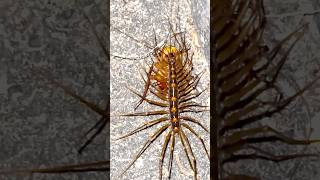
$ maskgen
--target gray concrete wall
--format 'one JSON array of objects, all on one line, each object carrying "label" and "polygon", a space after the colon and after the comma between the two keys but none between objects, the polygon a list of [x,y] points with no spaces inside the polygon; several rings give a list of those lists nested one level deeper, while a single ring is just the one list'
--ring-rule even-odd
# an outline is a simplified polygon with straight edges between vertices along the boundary
[{"label": "gray concrete wall", "polygon": [[[70,87],[79,94],[98,104],[103,105],[106,95],[105,91],[108,87],[108,83],[105,79],[107,70],[105,63],[106,57],[96,39],[88,22],[76,7],[74,0],[40,0],[38,1],[11,0],[0,2],[0,123],[0,170],[19,168],[46,167],[54,165],[73,164],[83,162],[89,162],[104,159],[108,151],[106,147],[106,131],[91,145],[84,152],[81,156],[76,153],[83,142],[83,135],[98,119],[97,115],[74,99],[64,94],[62,90],[51,85],[43,79],[32,74],[32,67],[48,69],[46,73],[52,78]],[[101,35],[102,27],[105,22],[104,12],[106,8],[106,1],[81,1],[80,7],[84,9]],[[106,179],[107,175],[100,173],[85,173],[81,174],[55,175],[13,176],[1,176],[0,179],[47,179],[69,179]]]}]

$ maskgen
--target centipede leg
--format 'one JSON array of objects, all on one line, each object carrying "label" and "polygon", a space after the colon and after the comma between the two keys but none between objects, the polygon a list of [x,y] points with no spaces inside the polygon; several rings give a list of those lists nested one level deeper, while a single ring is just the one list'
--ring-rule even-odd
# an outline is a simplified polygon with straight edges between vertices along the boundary
[{"label": "centipede leg", "polygon": [[151,137],[143,146],[133,160],[124,171],[120,176],[120,177],[124,175],[128,170],[137,160],[145,151],[163,132],[171,125],[169,124],[163,126],[155,132]]},{"label": "centipede leg", "polygon": [[170,139],[172,136],[173,131],[171,129],[166,136],[165,141],[163,145],[163,147],[161,153],[159,168],[159,180],[162,180],[163,173],[162,175],[163,164],[165,156],[166,151],[169,143]]},{"label": "centipede leg", "polygon": [[185,139],[183,137],[181,133],[181,129],[180,128],[179,135],[180,139],[184,150],[187,158],[188,160],[189,165],[194,172],[195,172],[195,170],[192,162],[189,155],[188,150]]},{"label": "centipede leg", "polygon": [[120,30],[120,29],[113,26],[110,27],[115,30],[129,38],[137,43],[137,45],[142,45],[142,46],[147,48],[151,50],[153,49],[152,45],[151,45],[146,41],[137,39],[127,33],[124,32]]},{"label": "centipede leg", "polygon": [[198,125],[202,128],[207,132],[209,133],[209,130],[197,120],[193,118],[187,116],[183,116],[179,118],[187,121],[192,122]]},{"label": "centipede leg", "polygon": [[[237,132],[236,132],[232,135],[226,137],[226,141],[228,142],[232,142],[232,143],[225,145],[230,148],[239,147],[249,143],[259,143],[275,141],[279,141],[283,142],[287,144],[306,145],[320,142],[320,140],[300,140],[285,136],[284,134],[268,126],[265,126],[261,127],[253,128]],[[272,133],[272,135],[259,137],[251,137],[261,134],[265,134],[266,133]],[[246,137],[250,137],[252,138],[244,138]]]},{"label": "centipede leg", "polygon": [[147,81],[145,85],[144,92],[140,100],[137,104],[134,109],[136,110],[142,103],[146,97],[151,83],[151,74],[153,70],[153,64],[152,64],[147,75]]},{"label": "centipede leg", "polygon": [[210,106],[207,106],[195,103],[185,103],[187,104],[182,104],[182,106],[179,106],[179,110],[184,110],[186,108],[191,107],[206,108]]},{"label": "centipede leg", "polygon": [[159,110],[161,111],[157,111],[143,112],[131,113],[119,115],[122,116],[148,116],[157,115],[161,115],[168,114],[168,112],[164,110]]},{"label": "centipede leg", "polygon": [[109,116],[109,114],[107,114],[107,112],[94,103],[89,101],[76,93],[68,87],[57,81],[53,80],[46,75],[43,71],[37,69],[33,69],[33,73],[37,75],[41,75],[41,77],[46,79],[47,80],[52,84],[62,89],[66,94],[71,96],[79,101],[92,110],[99,114],[103,116]]},{"label": "centipede leg", "polygon": [[275,162],[287,161],[287,160],[299,158],[308,157],[318,157],[318,155],[316,154],[301,154],[283,155],[279,155],[267,156],[254,153],[250,153],[252,154],[245,154],[233,155],[223,161],[222,160],[222,164],[225,164],[229,162],[236,162],[243,159],[262,159]]},{"label": "centipede leg", "polygon": [[182,128],[180,131],[182,135],[186,142],[188,148],[191,154],[193,162],[194,170],[194,176],[195,180],[197,180],[197,173],[198,175],[197,170],[197,164],[196,159],[193,152],[189,141],[187,137],[183,131]]},{"label": "centipede leg", "polygon": [[181,123],[181,125],[185,127],[197,137],[200,141],[201,142],[204,149],[209,159],[210,159],[210,156],[207,149],[203,139],[194,129],[193,131],[193,127],[192,129],[188,124],[184,123]]},{"label": "centipede leg", "polygon": [[[104,121],[104,117],[102,117],[93,125],[95,126],[93,126],[83,135],[86,136],[96,128],[100,129],[98,128],[102,126],[101,125]],[[78,153],[81,153],[82,149],[86,148],[82,146],[84,145],[82,145],[78,151]],[[87,139],[87,142],[85,142],[86,145],[88,141]]]},{"label": "centipede leg", "polygon": [[2,175],[15,173],[13,174],[31,174],[31,175],[36,173],[41,174],[61,173],[66,173],[85,172],[90,172],[105,171],[109,171],[110,169],[110,161],[100,161],[92,163],[87,163],[72,165],[67,165],[59,166],[44,168],[27,169],[23,169],[4,171],[0,171],[1,176]]},{"label": "centipede leg", "polygon": [[183,76],[186,72],[185,68],[186,70],[188,68],[187,65],[190,65],[192,62],[192,60],[187,58],[184,62],[183,65],[179,71],[178,69],[177,75],[179,80],[179,77]]},{"label": "centipede leg", "polygon": [[[140,76],[145,84],[147,83],[147,81],[141,71],[139,71]],[[147,75],[146,69],[145,72]]]},{"label": "centipede leg", "polygon": [[314,84],[320,77],[317,77],[317,78],[306,85],[300,90],[293,95],[287,98],[281,102],[278,102],[277,108],[276,108],[272,110],[266,110],[260,113],[237,121],[233,123],[232,124],[222,128],[219,133],[219,134],[223,135],[227,130],[232,129],[240,128],[250,123],[256,122],[257,121],[263,117],[271,117],[273,114],[281,112],[284,108],[285,108],[294,100],[299,96],[301,95],[308,89],[312,86],[314,85]]},{"label": "centipede leg", "polygon": [[[180,96],[179,94],[179,97],[183,97],[188,95],[194,90],[195,90],[198,85],[199,81],[200,83],[201,74],[200,77],[198,79],[194,79],[194,81],[190,83],[183,89],[182,90],[181,92],[185,92]],[[204,74],[203,72],[202,74]]]},{"label": "centipede leg", "polygon": [[129,133],[118,138],[115,140],[118,140],[128,137],[137,133],[148,128],[160,123],[164,121],[166,121],[169,119],[167,118],[160,118],[149,122],[147,122],[139,127],[130,132]]},{"label": "centipede leg", "polygon": [[183,99],[179,102],[181,103],[189,101],[196,98],[201,95],[201,94],[207,90],[207,88],[202,91],[187,98],[185,97],[186,98],[181,98]]},{"label": "centipede leg", "polygon": [[208,112],[211,111],[207,109],[203,110],[187,109],[185,110],[180,111],[181,115],[183,113],[191,112],[196,113],[206,112]]},{"label": "centipede leg", "polygon": [[139,101],[145,101],[150,104],[153,105],[163,107],[168,107],[168,104],[167,103],[163,103],[151,100],[146,98],[145,95],[140,95],[139,93],[128,87],[126,88],[128,89],[133,93],[140,97],[142,99]]},{"label": "centipede leg", "polygon": [[[175,39],[174,43],[175,42],[177,42],[179,46],[179,47],[183,47],[182,46],[176,36],[179,34],[173,34],[173,36]],[[173,26],[169,21],[169,26],[171,31],[174,32],[173,27]],[[175,45],[174,44],[174,46],[175,46]]]},{"label": "centipede leg", "polygon": [[[261,149],[262,148],[251,146],[249,145],[248,147],[256,151],[256,152],[260,152],[259,153],[269,157],[273,157],[275,159],[277,158],[276,155],[275,155],[271,153]],[[318,155],[314,154],[304,154],[306,155],[305,157],[311,156],[318,157]],[[300,154],[301,155],[296,157],[304,157],[303,154]],[[293,154],[292,155],[288,155],[292,157],[293,156],[295,155]],[[296,155],[298,155],[298,154],[294,154]],[[286,155],[287,157],[289,156],[287,155]]]},{"label": "centipede leg", "polygon": [[87,131],[84,135],[85,136],[86,136],[92,131],[96,128],[100,126],[99,125],[103,122],[104,118],[105,117],[101,117],[94,125],[95,126],[93,126],[88,130]]},{"label": "centipede leg", "polygon": [[107,123],[107,119],[104,117],[101,121],[101,123],[99,124],[101,124],[95,133],[91,136],[89,138],[82,146],[78,151],[79,154],[81,154],[84,149],[93,141],[98,134],[100,134],[106,125]]},{"label": "centipede leg", "polygon": [[171,179],[172,168],[173,160],[174,151],[175,143],[175,132],[172,132],[171,134],[172,142],[170,147],[170,151],[169,164],[168,168],[169,170],[169,175],[168,179]]},{"label": "centipede leg", "polygon": [[156,96],[158,98],[162,100],[167,102],[168,100],[168,98],[159,91],[150,90],[150,92]]},{"label": "centipede leg", "polygon": [[65,91],[65,93],[73,97],[78,100],[82,103],[88,107],[92,110],[96,112],[101,115],[107,115],[105,110],[102,109],[95,104],[80,96],[75,93],[68,88],[62,85],[57,83],[58,82],[55,82],[57,85]]},{"label": "centipede leg", "polygon": [[247,145],[245,146],[249,149],[255,150],[255,152],[258,152],[264,155],[265,155],[269,156],[273,154],[269,152],[261,149],[261,148],[253,146],[254,145]]},{"label": "centipede leg", "polygon": [[99,162],[81,164],[73,165],[68,165],[57,167],[52,168],[34,169],[33,168],[32,173],[61,173],[80,172],[88,172],[92,171],[93,172],[102,171],[106,171],[110,170],[110,161],[97,161]]}]

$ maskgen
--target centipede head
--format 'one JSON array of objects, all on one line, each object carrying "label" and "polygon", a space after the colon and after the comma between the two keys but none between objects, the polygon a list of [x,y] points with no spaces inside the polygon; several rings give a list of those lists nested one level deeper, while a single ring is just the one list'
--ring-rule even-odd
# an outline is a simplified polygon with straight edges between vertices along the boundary
[{"label": "centipede head", "polygon": [[159,53],[158,60],[160,62],[171,63],[168,61],[172,61],[174,63],[176,61],[181,61],[181,54],[179,50],[175,46],[171,45],[165,45]]}]

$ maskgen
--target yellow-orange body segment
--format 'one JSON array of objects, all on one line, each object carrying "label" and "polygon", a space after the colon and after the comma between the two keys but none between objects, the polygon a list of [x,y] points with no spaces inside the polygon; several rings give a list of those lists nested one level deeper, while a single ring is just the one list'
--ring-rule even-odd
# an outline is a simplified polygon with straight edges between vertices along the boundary
[{"label": "yellow-orange body segment", "polygon": [[[169,56],[173,57],[173,59],[171,60],[175,61],[176,66],[181,67],[182,65],[182,54],[183,52],[178,51],[176,47],[168,45],[169,46],[164,46],[159,52],[157,55],[157,58],[155,63],[154,66],[156,69],[157,70],[155,74],[153,75],[152,76],[151,80],[156,80],[157,82],[158,87],[163,91],[167,91],[168,89],[168,82],[169,76],[168,78],[169,72],[168,73],[169,63]],[[175,75],[172,75],[171,78],[175,78]]]}]

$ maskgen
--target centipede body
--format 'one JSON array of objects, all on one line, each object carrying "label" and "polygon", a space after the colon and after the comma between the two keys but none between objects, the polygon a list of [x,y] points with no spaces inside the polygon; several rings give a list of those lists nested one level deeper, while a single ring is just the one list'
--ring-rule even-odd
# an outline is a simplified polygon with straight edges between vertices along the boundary
[{"label": "centipede body", "polygon": [[[133,113],[138,112],[146,112],[158,110],[164,110],[169,112],[169,108],[176,112],[167,114],[168,122],[170,126],[166,132],[149,147],[124,176],[125,179],[129,177],[135,179],[146,178],[150,177],[158,179],[159,175],[159,159],[162,153],[165,153],[163,169],[163,176],[166,177],[169,173],[167,169],[170,156],[170,146],[173,141],[168,133],[171,128],[174,133],[174,127],[177,133],[181,125],[181,121],[175,116],[180,113],[173,109],[179,109],[178,104],[173,101],[166,107],[160,108],[155,106],[149,105],[145,102],[134,112],[134,108],[140,98],[124,88],[128,86],[133,89],[142,96],[146,84],[139,74],[143,72],[146,82],[148,71],[152,65],[150,57],[147,65],[143,59],[139,61],[111,59],[111,69],[117,69],[118,71],[111,70],[111,92],[118,92],[111,95],[111,112]],[[111,143],[111,161],[115,161],[111,168],[111,177],[115,177],[124,170],[138,152],[148,138],[156,131],[163,126],[155,126],[125,139]],[[111,124],[111,139],[127,133],[140,126],[145,122],[150,122],[162,117],[154,117],[113,117],[114,121]],[[124,56],[130,57],[141,56],[151,51],[146,48],[144,49],[125,35],[126,31],[122,29],[122,33],[111,31],[111,42],[113,42],[112,37],[117,37],[117,42],[126,41],[131,43],[129,47],[125,44],[115,44],[111,43],[111,51],[116,53],[123,52]],[[178,93],[178,89],[186,88],[191,89],[185,84],[178,88],[179,84],[176,82],[182,79],[186,79],[186,73],[178,78],[171,78],[172,71],[167,71],[172,68],[167,64],[165,76],[170,78],[165,79],[153,73],[152,81],[151,85],[161,90],[171,93],[171,100],[179,97],[173,97]],[[175,140],[172,174],[172,179],[186,178],[187,179],[193,179],[192,176],[181,173],[181,171],[190,171],[190,167],[178,135]],[[209,161],[200,141],[190,131],[185,128],[185,134],[190,140],[191,145],[198,162],[199,178],[204,179],[209,179]],[[139,42],[148,41],[152,44],[154,38],[152,26],[147,24],[145,27],[150,26],[149,31],[144,34],[144,29],[137,30],[137,32],[130,34],[141,41]],[[158,43],[165,38],[169,30],[168,25],[168,19],[162,18],[162,24],[156,26],[155,30],[157,34]],[[198,60],[199,56],[193,58],[193,70],[189,72],[194,77],[204,69],[203,63],[208,65],[205,61]],[[189,115],[195,119],[200,118],[201,121],[208,129],[209,125],[209,113],[190,113]],[[202,79],[199,83],[198,88],[204,89],[209,86],[209,72],[203,74]],[[202,128],[191,124],[194,129],[201,134],[208,148],[209,144],[208,135]],[[196,100],[205,105],[208,105],[208,95],[209,91],[206,91]],[[173,37],[171,47],[169,42],[158,52],[166,50],[174,52],[174,48],[179,49],[177,44],[173,46]],[[156,69],[165,64],[155,62],[154,68]],[[162,152],[163,146],[168,142],[168,149],[164,152]],[[147,95],[147,98],[155,98],[150,90]],[[125,151],[126,156],[117,153],[121,149]],[[186,39],[190,41],[190,34],[186,33]],[[175,64],[177,73],[180,65]],[[177,168],[177,161],[183,166]],[[172,84],[176,84],[177,88],[172,88]],[[178,153],[181,159],[175,158]],[[119,51],[119,49],[126,49],[126,51]],[[126,157],[120,161],[116,159]],[[148,163],[146,158],[151,159]],[[168,6],[165,10],[169,11]],[[125,149],[123,147],[130,147]]]}]

